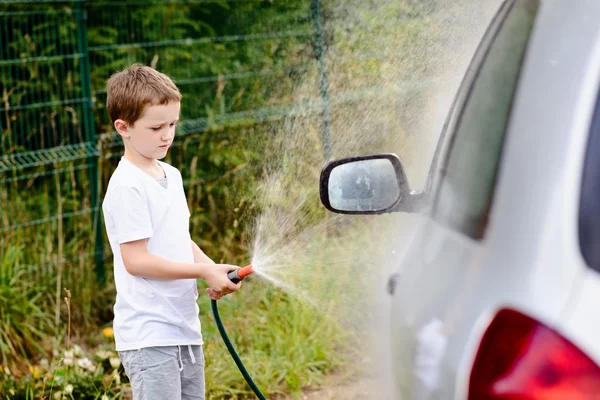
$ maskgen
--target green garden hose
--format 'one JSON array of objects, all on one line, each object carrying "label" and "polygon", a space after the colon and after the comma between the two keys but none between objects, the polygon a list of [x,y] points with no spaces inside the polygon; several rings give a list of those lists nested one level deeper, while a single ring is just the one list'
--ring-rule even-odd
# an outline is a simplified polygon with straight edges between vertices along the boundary
[{"label": "green garden hose", "polygon": [[259,389],[253,381],[251,377],[242,362],[230,340],[225,330],[221,320],[219,314],[217,306],[217,301],[211,299],[211,306],[214,318],[219,331],[224,342],[231,355],[243,376],[259,400],[266,400],[266,398]]}]

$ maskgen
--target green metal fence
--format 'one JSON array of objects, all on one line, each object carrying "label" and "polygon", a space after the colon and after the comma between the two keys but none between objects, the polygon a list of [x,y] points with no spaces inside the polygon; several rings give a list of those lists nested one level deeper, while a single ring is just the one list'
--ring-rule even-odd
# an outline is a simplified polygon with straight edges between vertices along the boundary
[{"label": "green metal fence", "polygon": [[[61,287],[68,286],[76,298],[87,297],[78,291],[78,281],[96,279],[101,283],[105,278],[104,259],[108,252],[100,217],[102,189],[122,152],[122,144],[113,131],[105,109],[105,82],[110,74],[134,62],[151,65],[173,77],[183,94],[182,115],[177,144],[171,156],[189,162],[193,155],[208,155],[210,144],[255,133],[256,126],[270,124],[294,113],[295,107],[283,94],[291,89],[294,79],[316,67],[310,49],[315,32],[309,4],[303,1],[180,0],[148,1],[66,1],[0,0],[0,262],[3,270],[17,265],[29,274],[22,279],[34,279],[55,289],[57,303],[62,295]],[[187,187],[219,178],[224,172],[213,167],[214,176],[185,175]]]},{"label": "green metal fence", "polygon": [[[350,64],[354,69],[372,68],[372,62],[382,58],[381,52],[351,54],[345,46],[332,47],[332,32],[326,21],[327,12],[320,0],[153,0],[149,1],[77,0],[0,0],[0,267],[19,265],[33,278],[55,287],[58,302],[62,286],[68,283],[74,297],[78,296],[77,282],[94,279],[101,283],[105,278],[104,259],[108,252],[100,217],[100,208],[103,189],[122,152],[122,145],[112,128],[105,109],[105,80],[114,72],[134,62],[151,65],[173,77],[182,93],[182,121],[178,129],[178,137],[169,157],[185,170],[184,176],[187,189],[196,193],[207,190],[197,185],[214,181],[231,172],[253,175],[249,168],[239,168],[245,161],[244,145],[255,135],[270,134],[272,126],[287,118],[309,114],[320,119],[324,158],[332,156],[331,132],[333,112],[348,104],[379,96],[384,89],[378,84],[363,84],[330,93],[327,59]],[[233,142],[242,150],[227,160],[218,159],[214,149]],[[300,76],[311,89],[303,97],[292,96]],[[205,176],[194,175],[200,166]],[[395,16],[395,24],[404,16]]]},{"label": "green metal fence", "polygon": [[[3,276],[18,268],[28,273],[18,275],[21,279],[39,281],[41,287],[56,287],[56,301],[60,302],[63,282],[76,282],[81,279],[93,279],[94,265],[99,276],[103,276],[103,238],[99,223],[98,147],[94,127],[92,96],[89,81],[90,73],[85,39],[86,27],[84,3],[5,2],[0,3],[0,164],[0,267]],[[79,295],[76,287],[72,290]]]}]

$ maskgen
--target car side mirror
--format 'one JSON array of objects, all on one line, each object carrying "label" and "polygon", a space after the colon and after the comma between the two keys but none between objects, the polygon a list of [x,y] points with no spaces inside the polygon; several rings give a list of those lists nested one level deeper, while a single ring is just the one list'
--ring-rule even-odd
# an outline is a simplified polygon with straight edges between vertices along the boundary
[{"label": "car side mirror", "polygon": [[410,204],[411,193],[401,161],[395,154],[376,154],[364,156],[346,158],[333,161],[326,164],[322,170],[320,178],[320,196],[322,204],[330,211],[343,214],[379,214],[400,211],[412,211]]}]

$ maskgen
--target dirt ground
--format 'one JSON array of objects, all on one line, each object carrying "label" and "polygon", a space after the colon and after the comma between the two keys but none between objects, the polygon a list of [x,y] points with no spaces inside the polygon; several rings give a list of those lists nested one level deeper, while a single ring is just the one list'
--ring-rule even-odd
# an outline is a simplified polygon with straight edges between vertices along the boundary
[{"label": "dirt ground", "polygon": [[384,381],[384,376],[380,374],[376,377],[365,377],[364,375],[356,374],[333,374],[327,377],[321,389],[313,391],[305,391],[303,395],[294,397],[290,396],[274,399],[275,400],[379,400],[393,398],[389,394]]},{"label": "dirt ground", "polygon": [[359,380],[352,382],[340,383],[334,386],[330,386],[324,389],[306,394],[299,399],[303,400],[374,400],[375,398],[372,393],[373,383],[371,380]]}]

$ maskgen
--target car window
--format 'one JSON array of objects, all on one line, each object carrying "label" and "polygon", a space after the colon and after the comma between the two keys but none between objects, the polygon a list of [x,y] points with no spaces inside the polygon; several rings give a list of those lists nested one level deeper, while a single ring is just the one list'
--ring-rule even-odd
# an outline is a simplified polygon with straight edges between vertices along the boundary
[{"label": "car window", "polygon": [[509,2],[503,6],[508,8],[502,20],[493,31],[488,31],[487,35],[492,35],[482,57],[463,102],[457,105],[456,123],[446,128],[453,130],[447,134],[450,141],[447,153],[440,170],[439,185],[436,192],[432,210],[432,215],[435,220],[474,239],[482,239],[485,230],[510,111],[527,45],[539,4],[539,0],[521,0]]},{"label": "car window", "polygon": [[587,264],[593,269],[600,272],[600,240],[600,96],[597,101],[587,145],[581,187],[578,230],[579,228],[579,241],[582,254]]}]

